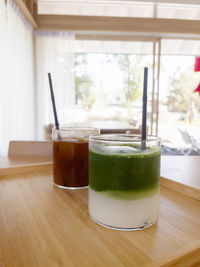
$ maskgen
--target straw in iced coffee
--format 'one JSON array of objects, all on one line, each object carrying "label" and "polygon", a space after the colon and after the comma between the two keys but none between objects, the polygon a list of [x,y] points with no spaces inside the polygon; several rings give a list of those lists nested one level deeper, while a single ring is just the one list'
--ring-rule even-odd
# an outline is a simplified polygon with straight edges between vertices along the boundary
[{"label": "straw in iced coffee", "polygon": [[[53,109],[54,118],[55,122],[55,126],[58,131],[59,129],[59,124],[58,120],[56,107],[54,94],[52,82],[51,75],[51,73],[48,73],[49,84],[51,96],[52,105]],[[59,133],[58,135],[58,139],[61,139],[61,137]]]}]

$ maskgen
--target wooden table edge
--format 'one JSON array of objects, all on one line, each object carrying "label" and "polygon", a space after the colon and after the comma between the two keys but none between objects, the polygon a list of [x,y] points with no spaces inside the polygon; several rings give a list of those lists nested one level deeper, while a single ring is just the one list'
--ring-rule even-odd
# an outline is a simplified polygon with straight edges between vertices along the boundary
[{"label": "wooden table edge", "polygon": [[156,261],[153,263],[145,265],[145,267],[165,267],[178,266],[182,266],[179,264],[184,264],[184,266],[192,266],[195,264],[200,263],[200,240],[197,240],[188,245],[186,245],[174,253],[173,255],[167,256],[166,257]]},{"label": "wooden table edge", "polygon": [[[0,168],[0,178],[3,176],[26,173],[34,171],[44,171],[52,169],[52,165],[53,165],[52,161],[48,161],[48,162],[25,163],[22,162],[20,165],[13,166],[2,168]],[[178,182],[172,179],[169,179],[161,175],[160,180],[160,185],[176,191],[186,195],[195,199],[200,200],[200,190],[199,188],[190,186],[180,182]]]},{"label": "wooden table edge", "polygon": [[171,179],[166,178],[162,176],[160,178],[160,183],[161,185],[173,190],[174,190],[181,193],[193,198],[197,200],[200,200],[200,190],[199,188],[190,186],[183,183],[178,182]]},{"label": "wooden table edge", "polygon": [[29,163],[22,165],[24,164],[17,166],[2,168],[0,168],[0,179],[1,177],[2,176],[13,175],[18,174],[22,174],[34,171],[43,171],[48,170],[52,168],[52,162],[45,162],[41,163],[35,163],[27,164]]}]

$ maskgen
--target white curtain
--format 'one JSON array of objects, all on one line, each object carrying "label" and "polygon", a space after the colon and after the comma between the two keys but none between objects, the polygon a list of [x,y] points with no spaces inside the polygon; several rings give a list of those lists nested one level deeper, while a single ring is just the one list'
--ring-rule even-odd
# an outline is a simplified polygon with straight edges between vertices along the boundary
[{"label": "white curtain", "polygon": [[74,105],[75,101],[75,90],[74,86],[73,65],[73,50],[72,46],[73,44],[74,34],[66,32],[47,32],[38,31],[36,34],[36,91],[37,99],[36,103],[37,133],[37,138],[43,138],[44,127],[50,123],[54,123],[51,100],[50,96],[50,92],[47,73],[50,72],[51,73],[58,116],[60,124],[63,124],[69,121],[66,119],[66,111],[69,107]]},{"label": "white curtain", "polygon": [[35,139],[35,122],[34,107],[35,103],[34,86],[34,42],[33,29],[25,19],[17,7],[12,0],[7,0],[7,5],[4,0],[0,0],[0,5],[0,155],[7,155],[8,145],[10,140],[19,140]]}]

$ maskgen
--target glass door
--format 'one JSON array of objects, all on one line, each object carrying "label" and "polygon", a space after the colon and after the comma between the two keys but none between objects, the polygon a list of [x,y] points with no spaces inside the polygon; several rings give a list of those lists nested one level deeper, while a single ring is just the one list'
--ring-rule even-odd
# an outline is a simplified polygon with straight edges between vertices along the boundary
[{"label": "glass door", "polygon": [[[142,103],[143,75],[144,67],[149,67],[148,88],[148,95],[147,124],[149,134],[157,134],[158,130],[158,119],[159,113],[158,109],[159,95],[160,44],[160,40],[153,38],[142,38],[131,36],[115,36],[113,41],[112,37],[104,36],[91,36],[84,40],[84,36],[78,35],[74,41],[73,51],[74,57],[73,66],[75,103],[65,107],[65,121],[82,123],[86,122],[97,126],[111,128],[127,128],[131,127],[140,128],[142,119]],[[63,50],[63,59],[65,54],[70,52]]]}]

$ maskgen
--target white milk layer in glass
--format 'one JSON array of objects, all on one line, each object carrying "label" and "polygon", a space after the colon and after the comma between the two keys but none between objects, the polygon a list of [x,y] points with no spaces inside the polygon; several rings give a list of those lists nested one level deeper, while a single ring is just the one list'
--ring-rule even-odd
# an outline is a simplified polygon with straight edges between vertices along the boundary
[{"label": "white milk layer in glass", "polygon": [[131,229],[145,227],[149,226],[153,224],[157,221],[158,217],[159,207],[159,190],[151,196],[130,200],[118,199],[108,196],[103,192],[94,191],[93,189],[89,188],[89,212],[91,217],[96,221],[107,226],[126,229]]}]

